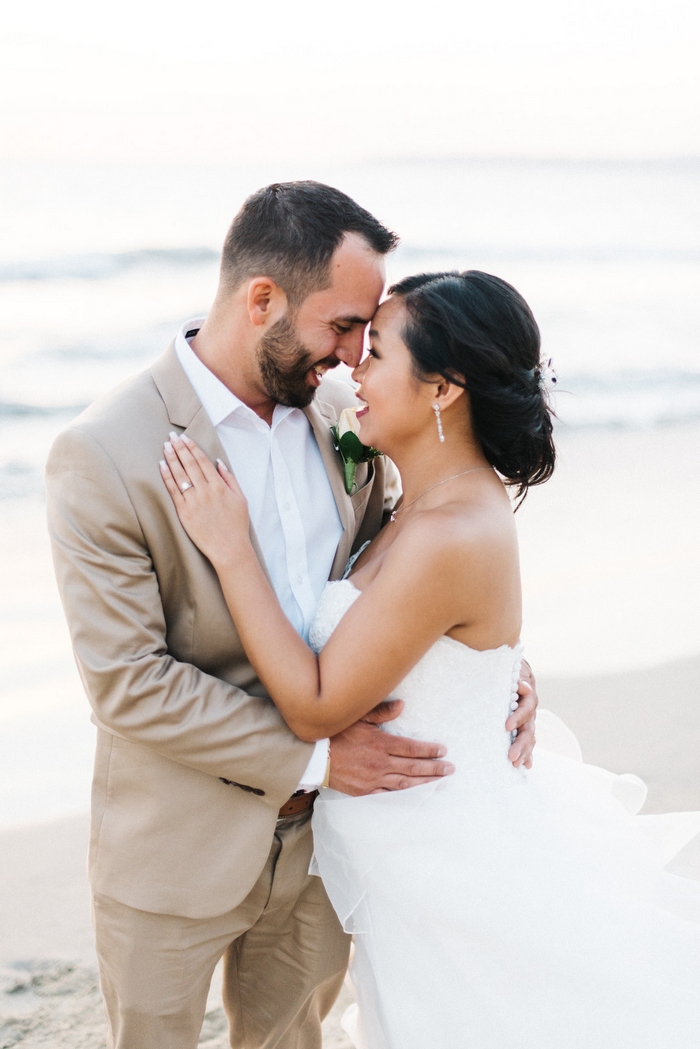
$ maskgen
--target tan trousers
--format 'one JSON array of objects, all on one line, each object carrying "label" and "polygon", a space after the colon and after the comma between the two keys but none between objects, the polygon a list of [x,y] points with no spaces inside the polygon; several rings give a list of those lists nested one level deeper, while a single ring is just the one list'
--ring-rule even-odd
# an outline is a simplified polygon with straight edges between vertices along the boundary
[{"label": "tan trousers", "polygon": [[280,822],[266,866],[247,898],[236,909],[215,918],[195,919],[138,911],[105,896],[93,896],[93,916],[102,989],[110,1028],[108,1049],[195,1049],[202,1026],[211,977],[220,957],[224,957],[223,999],[229,1022],[233,1049],[321,1049],[321,1022],[332,1006],[340,990],[347,965],[350,939],[342,930],[319,878],[307,875],[311,851],[310,813]]}]

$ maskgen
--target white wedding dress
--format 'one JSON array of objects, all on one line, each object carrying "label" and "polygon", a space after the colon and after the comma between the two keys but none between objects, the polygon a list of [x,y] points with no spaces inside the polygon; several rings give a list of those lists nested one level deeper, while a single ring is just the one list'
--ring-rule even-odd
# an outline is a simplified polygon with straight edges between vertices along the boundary
[{"label": "white wedding dress", "polygon": [[[395,691],[406,703],[404,713],[385,728],[393,733],[443,742],[458,771],[439,782],[402,791],[356,798],[325,789],[315,804],[313,873],[320,874],[344,928],[356,935],[352,976],[359,1004],[346,1014],[346,1028],[360,1049],[698,1049],[700,1045],[700,882],[674,877],[663,870],[672,856],[700,830],[700,812],[637,817],[646,790],[637,776],[619,776],[582,763],[575,737],[552,715],[538,719],[555,736],[558,753],[538,745],[532,771],[515,770],[506,758],[510,740],[504,726],[518,678],[521,650],[506,647],[479,653],[446,636],[438,640]],[[329,583],[321,598],[310,638],[318,652],[359,593],[350,580]]]}]

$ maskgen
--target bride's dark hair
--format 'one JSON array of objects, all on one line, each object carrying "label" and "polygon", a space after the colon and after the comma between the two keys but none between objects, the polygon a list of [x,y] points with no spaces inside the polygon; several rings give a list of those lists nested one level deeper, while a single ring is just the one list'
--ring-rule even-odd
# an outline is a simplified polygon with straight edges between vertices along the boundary
[{"label": "bride's dark hair", "polygon": [[390,287],[390,294],[403,296],[409,318],[402,337],[412,356],[416,373],[421,380],[437,374],[468,391],[474,434],[490,464],[501,474],[507,484],[515,486],[521,502],[530,486],[543,483],[552,476],[556,456],[552,433],[553,414],[540,381],[540,333],[532,312],[522,296],[507,282],[479,270],[415,275]]}]

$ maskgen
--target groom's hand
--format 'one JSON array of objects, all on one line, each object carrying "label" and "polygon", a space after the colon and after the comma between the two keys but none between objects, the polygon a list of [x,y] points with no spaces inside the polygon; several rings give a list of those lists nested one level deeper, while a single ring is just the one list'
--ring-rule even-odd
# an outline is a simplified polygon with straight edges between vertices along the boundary
[{"label": "groom's hand", "polygon": [[527,662],[523,661],[521,665],[520,676],[518,687],[518,707],[506,721],[506,729],[510,731],[517,730],[517,735],[509,750],[509,759],[516,768],[523,765],[528,769],[532,767],[532,755],[535,744],[535,720],[538,701],[535,678],[531,668]]},{"label": "groom's hand", "polygon": [[402,701],[387,701],[368,713],[363,719],[331,738],[331,754],[330,787],[353,796],[404,789],[436,780],[454,772],[454,765],[442,759],[447,749],[438,743],[429,743],[382,732],[378,725],[397,718],[403,708]]}]

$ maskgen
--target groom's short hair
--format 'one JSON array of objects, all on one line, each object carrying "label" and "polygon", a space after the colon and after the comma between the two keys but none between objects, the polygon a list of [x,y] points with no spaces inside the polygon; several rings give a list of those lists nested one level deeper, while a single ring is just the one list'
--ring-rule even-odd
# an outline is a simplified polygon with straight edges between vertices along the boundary
[{"label": "groom's short hair", "polygon": [[252,277],[265,275],[274,280],[284,291],[293,306],[299,305],[311,292],[330,286],[330,260],[346,233],[356,233],[362,236],[373,251],[383,256],[397,246],[398,237],[346,194],[335,188],[311,180],[272,184],[257,191],[247,199],[233,221],[225,240],[221,263],[221,282],[227,291],[233,290]]}]

